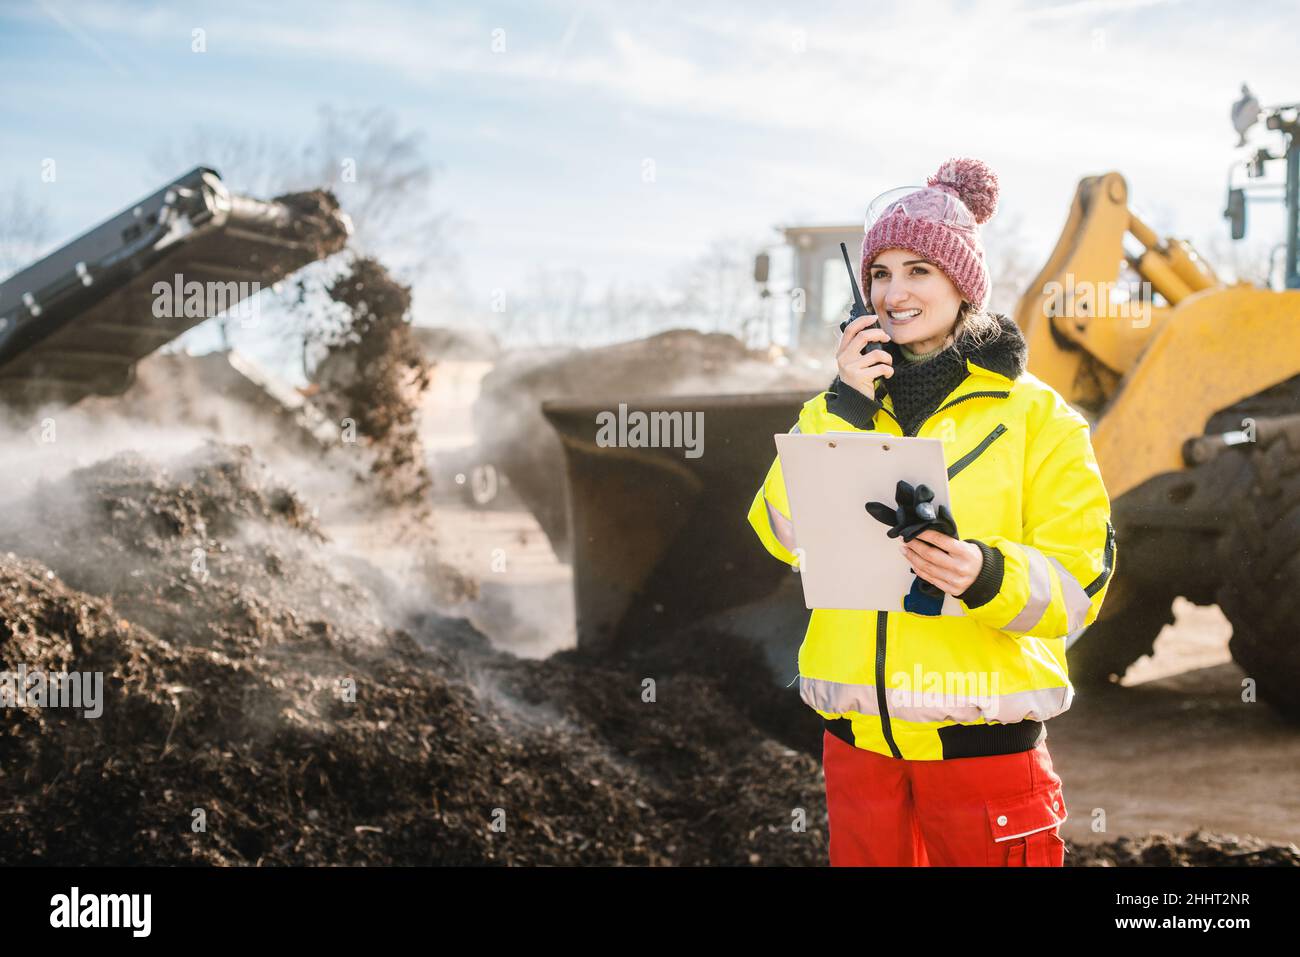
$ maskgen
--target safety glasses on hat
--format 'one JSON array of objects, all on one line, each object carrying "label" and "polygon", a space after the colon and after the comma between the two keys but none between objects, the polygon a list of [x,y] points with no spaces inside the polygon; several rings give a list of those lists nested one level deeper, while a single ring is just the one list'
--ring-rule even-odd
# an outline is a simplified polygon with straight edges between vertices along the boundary
[{"label": "safety glasses on hat", "polygon": [[864,232],[869,232],[878,219],[899,210],[910,219],[932,222],[963,229],[974,229],[977,225],[974,216],[962,201],[946,191],[929,187],[906,186],[889,190],[881,194],[872,201],[868,208],[864,224]]}]

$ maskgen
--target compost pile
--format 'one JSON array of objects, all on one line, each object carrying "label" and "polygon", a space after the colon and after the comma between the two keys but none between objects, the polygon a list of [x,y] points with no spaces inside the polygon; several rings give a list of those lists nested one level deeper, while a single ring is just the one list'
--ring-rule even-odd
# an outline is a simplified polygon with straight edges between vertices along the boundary
[{"label": "compost pile", "polygon": [[161,464],[129,452],[42,483],[0,523],[0,668],[103,673],[102,715],[93,719],[67,708],[10,709],[0,734],[0,862],[60,864],[561,864],[821,864],[827,857],[818,761],[765,735],[709,681],[681,674],[602,666],[570,652],[539,663],[497,653],[465,622],[426,612],[396,620],[381,575],[336,552],[306,503],[261,466],[247,447],[213,444]]}]

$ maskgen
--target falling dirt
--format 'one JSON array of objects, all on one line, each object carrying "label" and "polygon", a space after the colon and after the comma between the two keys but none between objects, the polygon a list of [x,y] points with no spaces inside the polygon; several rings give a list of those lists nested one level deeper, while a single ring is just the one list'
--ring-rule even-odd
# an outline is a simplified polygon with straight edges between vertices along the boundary
[{"label": "falling dirt", "polygon": [[336,214],[339,209],[339,205],[333,193],[324,189],[278,195],[274,201],[294,211],[295,217],[288,225],[300,241],[314,243],[316,258],[322,259],[343,249],[350,236]]},{"label": "falling dirt", "polygon": [[371,470],[378,488],[390,503],[421,503],[431,486],[419,437],[417,417],[421,396],[430,384],[432,365],[410,332],[411,290],[391,277],[386,268],[374,259],[357,255],[345,272],[328,286],[329,297],[346,308],[349,317],[328,343],[328,353],[312,374],[318,390],[313,399],[335,422],[355,423],[345,427],[345,438],[352,431],[375,453]]}]

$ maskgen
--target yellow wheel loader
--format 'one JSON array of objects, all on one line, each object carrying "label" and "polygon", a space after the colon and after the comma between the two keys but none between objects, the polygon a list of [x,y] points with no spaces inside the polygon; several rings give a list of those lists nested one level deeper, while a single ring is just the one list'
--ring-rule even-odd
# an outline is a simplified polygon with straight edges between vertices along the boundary
[{"label": "yellow wheel loader", "polygon": [[[1126,181],[1115,172],[1081,181],[1064,232],[1052,255],[1019,304],[1016,319],[1029,344],[1029,368],[1092,420],[1093,443],[1112,502],[1120,559],[1100,618],[1069,651],[1071,678],[1078,683],[1122,676],[1130,662],[1151,651],[1155,636],[1172,618],[1170,603],[1179,594],[1198,604],[1218,604],[1232,625],[1231,654],[1257,687],[1260,698],[1300,721],[1300,644],[1295,641],[1300,604],[1300,277],[1297,256],[1297,190],[1300,185],[1299,104],[1258,112],[1283,138],[1285,149],[1277,155],[1259,149],[1245,165],[1253,177],[1262,176],[1267,160],[1282,159],[1286,165],[1285,289],[1277,291],[1241,281],[1227,286],[1185,241],[1159,238],[1129,207]],[[1245,187],[1230,188],[1227,210],[1234,240],[1245,235]],[[1116,282],[1123,261],[1140,277],[1136,296]]]}]

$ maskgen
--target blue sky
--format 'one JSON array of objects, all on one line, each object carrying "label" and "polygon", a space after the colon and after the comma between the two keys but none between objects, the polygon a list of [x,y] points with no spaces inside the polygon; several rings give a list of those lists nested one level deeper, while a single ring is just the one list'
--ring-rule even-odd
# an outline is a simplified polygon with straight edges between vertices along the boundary
[{"label": "blue sky", "polygon": [[[1300,101],[1300,73],[1293,68],[1300,17],[1295,4],[1088,0],[1048,3],[989,0],[893,3],[560,3],[98,2],[1,2],[0,186],[30,186],[50,208],[52,243],[69,238],[160,184],[156,155],[200,127],[213,135],[309,137],[320,105],[391,108],[405,128],[420,130],[440,173],[429,201],[453,219],[462,318],[470,322],[495,288],[516,286],[532,268],[582,269],[594,296],[609,282],[662,283],[721,236],[768,238],[776,224],[858,222],[870,198],[891,186],[918,183],[949,155],[980,156],[1000,173],[1003,215],[1019,215],[1035,262],[1046,256],[1058,235],[1079,177],[1116,168],[1127,177],[1134,203],[1158,228],[1199,241],[1221,232],[1226,170],[1236,155],[1228,111],[1245,79],[1265,104]],[[51,156],[59,163],[56,183],[40,182],[40,163]],[[205,30],[207,52],[190,52],[195,28]]]}]

